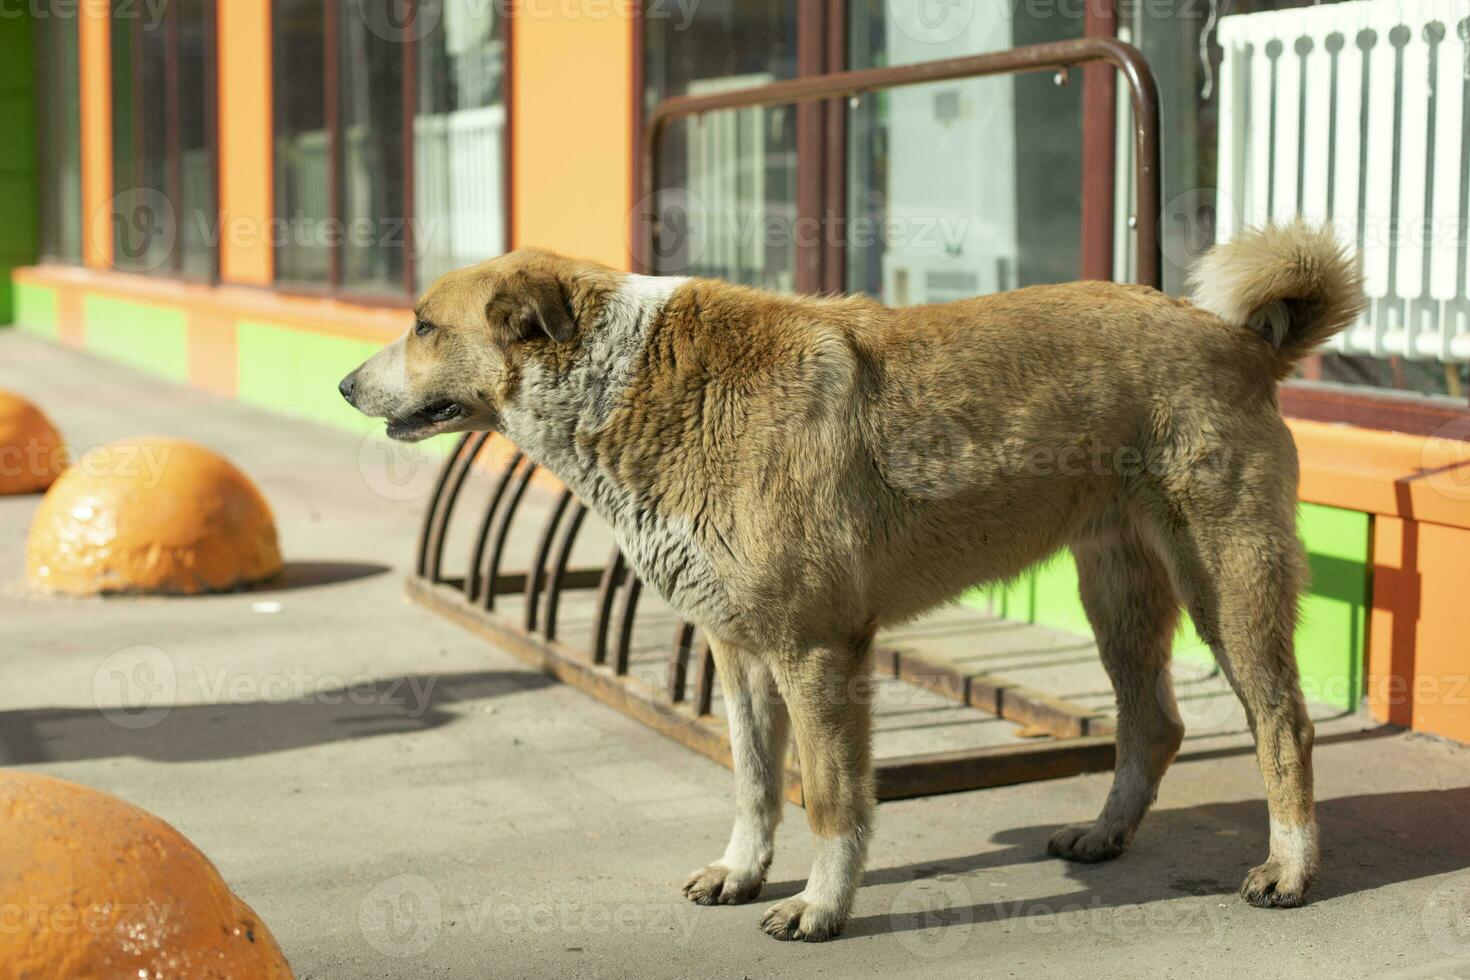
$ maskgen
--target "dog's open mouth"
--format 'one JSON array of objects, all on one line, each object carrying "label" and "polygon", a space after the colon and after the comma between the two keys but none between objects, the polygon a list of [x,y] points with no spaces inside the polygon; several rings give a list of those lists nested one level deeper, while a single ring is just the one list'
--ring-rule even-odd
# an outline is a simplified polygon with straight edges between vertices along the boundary
[{"label": "dog's open mouth", "polygon": [[449,400],[439,400],[425,405],[409,415],[388,420],[387,433],[390,438],[401,440],[411,440],[425,437],[444,424],[464,415],[464,409],[459,403]]}]

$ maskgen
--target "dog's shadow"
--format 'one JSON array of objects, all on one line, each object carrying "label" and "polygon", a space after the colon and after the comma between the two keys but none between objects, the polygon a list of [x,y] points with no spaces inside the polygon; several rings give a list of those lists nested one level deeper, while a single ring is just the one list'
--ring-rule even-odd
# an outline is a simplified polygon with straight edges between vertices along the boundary
[{"label": "dog's shadow", "polygon": [[[911,885],[934,896],[884,889],[889,911],[854,915],[843,934],[849,937],[897,933],[999,921],[1076,909],[1094,910],[1137,906],[1192,895],[1234,896],[1248,869],[1264,860],[1268,851],[1266,806],[1263,799],[1151,811],[1128,851],[1114,861],[1089,865],[1061,861],[1046,854],[1047,840],[1062,825],[1048,824],[1002,830],[990,838],[998,847],[971,855],[868,870],[862,887]],[[1464,814],[1470,811],[1470,787],[1352,796],[1318,802],[1322,842],[1322,869],[1307,899],[1315,904],[1393,884],[1470,868],[1470,835],[1464,834]],[[1057,861],[1079,888],[1045,897],[1018,899],[984,881],[978,873],[1038,862]],[[762,899],[781,899],[800,893],[803,882],[778,882],[762,890]],[[957,896],[981,897],[980,887],[989,893],[968,905],[953,900]]]}]

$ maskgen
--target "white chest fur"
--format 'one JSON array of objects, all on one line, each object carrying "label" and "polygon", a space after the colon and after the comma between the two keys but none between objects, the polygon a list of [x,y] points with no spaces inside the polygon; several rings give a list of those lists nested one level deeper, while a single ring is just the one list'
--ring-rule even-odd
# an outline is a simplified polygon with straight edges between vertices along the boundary
[{"label": "white chest fur", "polygon": [[515,402],[501,407],[502,430],[532,458],[553,472],[589,506],[611,524],[624,555],[638,574],[680,614],[704,625],[725,622],[730,616],[729,602],[691,521],[686,517],[662,514],[616,477],[616,460],[598,459],[584,448],[607,423],[614,410],[626,400],[633,377],[642,362],[649,328],[673,292],[687,281],[684,277],[652,277],[629,275],[607,304],[604,322],[586,335],[581,358],[561,375],[534,364],[525,369]]}]

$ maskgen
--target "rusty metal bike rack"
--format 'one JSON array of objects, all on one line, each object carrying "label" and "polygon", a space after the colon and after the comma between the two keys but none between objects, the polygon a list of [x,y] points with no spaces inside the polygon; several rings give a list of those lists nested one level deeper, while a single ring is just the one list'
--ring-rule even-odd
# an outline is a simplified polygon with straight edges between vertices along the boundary
[{"label": "rusty metal bike rack", "polygon": [[[572,552],[589,510],[569,489],[558,490],[525,571],[502,569],[512,525],[539,467],[518,450],[492,476],[488,499],[474,531],[464,576],[447,575],[443,561],[450,523],[470,474],[492,434],[466,433],[440,472],[421,531],[415,568],[406,585],[412,599],[478,633],[510,653],[727,766],[733,765],[727,728],[714,709],[716,675],[708,642],[692,623],[676,625],[659,684],[629,671],[643,583],[615,546],[601,567],[572,567]],[[968,672],[904,649],[878,645],[873,656],[874,671],[1051,737],[1017,743],[879,759],[876,766],[879,799],[894,799],[1058,777],[1112,768],[1114,746],[1110,718],[988,673]],[[986,54],[903,66],[815,75],[712,95],[666,99],[649,115],[643,146],[643,190],[650,195],[658,188],[657,152],[661,135],[673,119],[717,110],[812,101],[934,81],[1069,68],[1091,63],[1112,64],[1129,84],[1134,116],[1137,274],[1139,282],[1157,287],[1160,279],[1158,99],[1152,72],[1137,49],[1111,38],[1089,37]],[[590,649],[576,649],[561,636],[563,599],[569,591],[593,592]],[[786,768],[787,798],[802,803],[799,764],[793,759]],[[521,596],[519,615],[496,608],[498,597]],[[640,246],[640,263],[650,255],[656,222]]]}]

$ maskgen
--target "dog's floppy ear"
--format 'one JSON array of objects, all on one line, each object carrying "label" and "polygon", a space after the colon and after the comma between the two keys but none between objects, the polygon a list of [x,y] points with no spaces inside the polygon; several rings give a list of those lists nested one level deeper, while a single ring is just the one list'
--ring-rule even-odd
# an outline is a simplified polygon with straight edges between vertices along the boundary
[{"label": "dog's floppy ear", "polygon": [[552,275],[521,274],[516,277],[504,293],[511,307],[504,322],[509,335],[508,340],[527,340],[545,336],[560,344],[571,338],[577,326],[559,281]]}]

